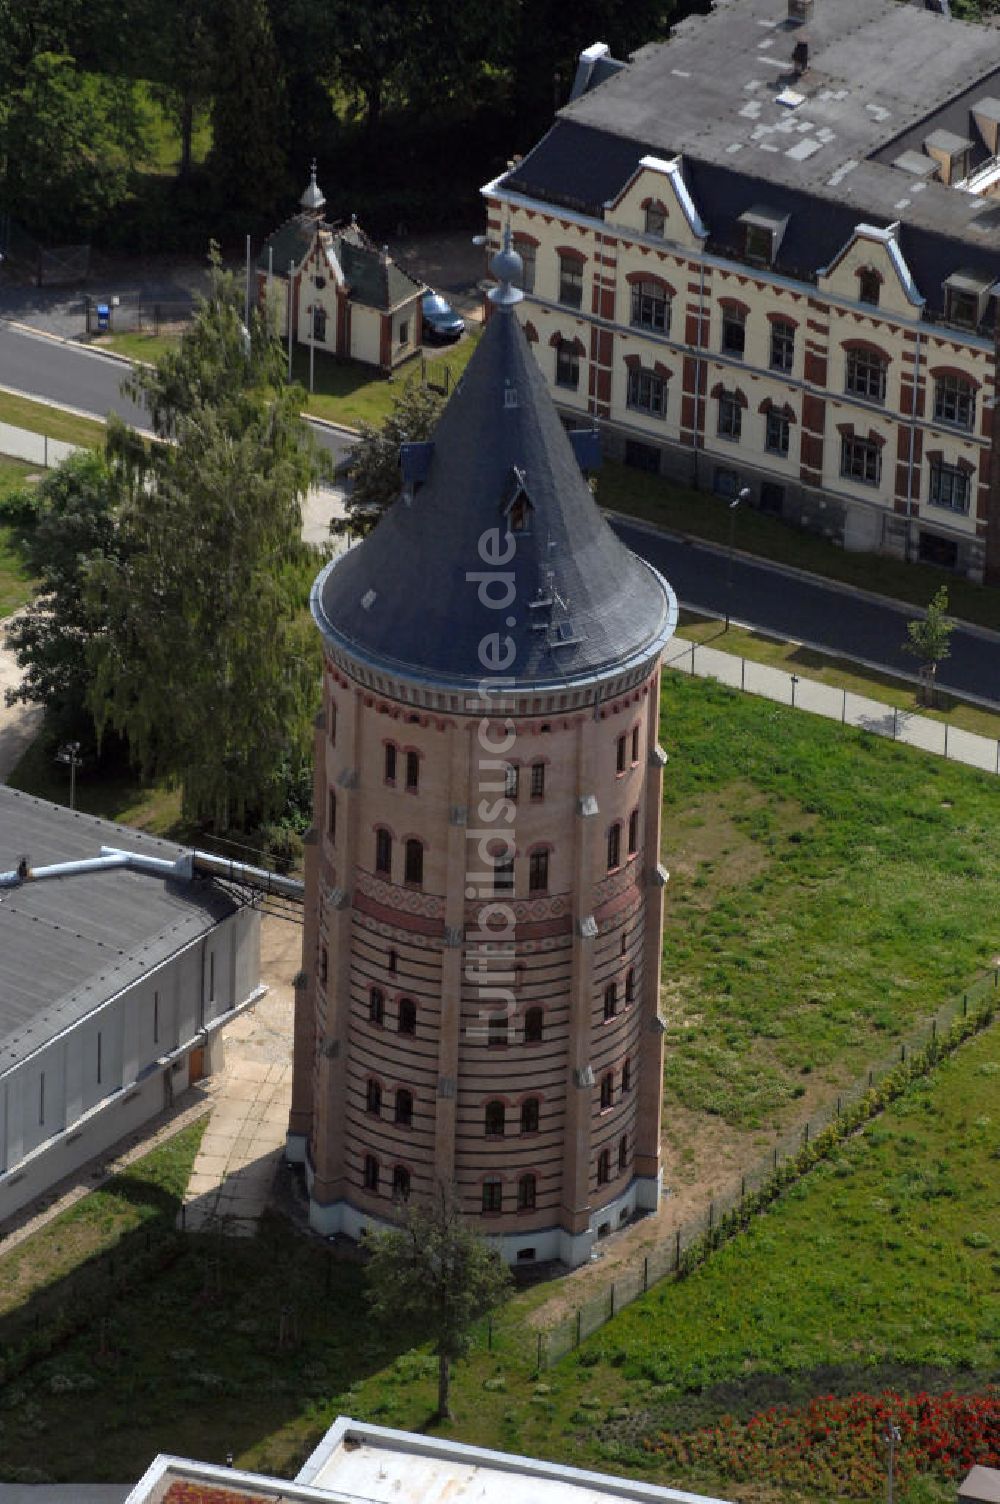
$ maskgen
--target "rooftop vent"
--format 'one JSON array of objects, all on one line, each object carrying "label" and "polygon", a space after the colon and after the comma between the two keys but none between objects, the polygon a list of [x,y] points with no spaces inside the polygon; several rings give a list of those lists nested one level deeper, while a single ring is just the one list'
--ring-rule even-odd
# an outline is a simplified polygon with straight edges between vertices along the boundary
[{"label": "rooftop vent", "polygon": [[985,97],[976,101],[972,106],[972,114],[974,122],[990,155],[994,156],[998,154],[998,128],[1000,128],[1000,101],[992,97]]},{"label": "rooftop vent", "polygon": [[804,24],[812,19],[814,8],[814,0],[788,0],[788,10],[787,15],[789,23],[798,24]]},{"label": "rooftop vent", "polygon": [[797,41],[793,50],[792,59],[794,71],[797,77],[801,76],[808,69],[809,61],[809,46],[807,41],[803,38]]}]

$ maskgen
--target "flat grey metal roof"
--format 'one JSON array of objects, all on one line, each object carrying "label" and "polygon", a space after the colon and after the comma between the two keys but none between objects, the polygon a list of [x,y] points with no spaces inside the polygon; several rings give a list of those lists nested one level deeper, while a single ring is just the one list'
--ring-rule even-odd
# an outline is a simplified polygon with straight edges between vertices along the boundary
[{"label": "flat grey metal roof", "polygon": [[[74,1023],[233,913],[239,906],[210,879],[173,881],[129,869],[48,878],[0,890],[0,1074],[19,1063],[54,1035]],[[0,870],[12,870],[24,854],[34,867],[97,856],[104,845],[174,861],[185,848],[147,834],[59,806],[0,785]]]},{"label": "flat grey metal roof", "polygon": [[[966,234],[984,200],[933,182],[912,198],[913,181],[890,161],[936,129],[968,133],[973,100],[996,93],[1000,82],[1000,30],[947,18],[894,0],[817,0],[813,18],[805,25],[787,21],[787,0],[717,0],[710,16],[692,16],[675,26],[669,41],[640,48],[628,67],[562,108],[558,119],[642,142],[645,150],[718,164],[764,182],[772,182],[853,205],[858,219],[890,211],[903,198],[904,220],[947,235]],[[793,51],[800,40],[808,43],[808,68],[799,76],[793,64]],[[778,99],[790,86],[805,98],[791,109]],[[888,160],[870,160],[891,148]]]}]

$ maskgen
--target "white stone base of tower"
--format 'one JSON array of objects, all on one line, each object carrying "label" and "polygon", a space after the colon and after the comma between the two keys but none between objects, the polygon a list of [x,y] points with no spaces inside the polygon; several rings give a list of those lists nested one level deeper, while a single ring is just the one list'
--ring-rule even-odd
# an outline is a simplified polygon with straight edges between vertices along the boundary
[{"label": "white stone base of tower", "polygon": [[[493,1237],[486,1233],[487,1241],[496,1248],[506,1263],[513,1265],[558,1262],[572,1269],[589,1262],[597,1243],[627,1225],[637,1213],[655,1210],[659,1203],[661,1178],[637,1177],[617,1198],[595,1211],[586,1230],[575,1235],[558,1226]],[[368,1233],[394,1229],[395,1223],[362,1210],[344,1198],[324,1205],[311,1197],[314,1176],[305,1151],[305,1140],[289,1134],[285,1153],[290,1161],[305,1164],[307,1184],[310,1192],[309,1225],[324,1237],[343,1234],[355,1241],[362,1241]]]}]

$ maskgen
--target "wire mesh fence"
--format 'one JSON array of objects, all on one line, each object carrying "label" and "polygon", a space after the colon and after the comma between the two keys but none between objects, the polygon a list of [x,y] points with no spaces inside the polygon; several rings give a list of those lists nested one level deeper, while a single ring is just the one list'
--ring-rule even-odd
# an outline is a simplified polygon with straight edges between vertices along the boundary
[{"label": "wire mesh fence", "polygon": [[994,774],[1000,774],[1000,738],[988,737],[803,676],[697,642],[678,639],[669,647],[663,666],[695,677],[713,678],[723,685],[800,709]]},{"label": "wire mesh fence", "polygon": [[[905,1074],[898,1069],[908,1064],[916,1071],[924,1071],[965,1036],[991,1022],[1000,1001],[1000,968],[979,979],[902,1037],[862,1075],[839,1090],[805,1121],[789,1129],[767,1153],[749,1164],[712,1195],[698,1214],[671,1229],[659,1244],[620,1271],[607,1286],[558,1323],[527,1338],[521,1327],[519,1342],[531,1341],[534,1351],[520,1354],[542,1370],[560,1360],[658,1282],[686,1269],[691,1254],[701,1254],[741,1226],[809,1168],[811,1157],[802,1153],[811,1145],[818,1156],[839,1141],[826,1130],[852,1131],[883,1108],[905,1085]],[[488,1334],[488,1345],[494,1346],[492,1326]]]},{"label": "wire mesh fence", "polygon": [[106,295],[94,294],[84,297],[84,312],[85,330],[88,335],[107,333],[137,333],[158,334],[166,328],[175,329],[185,327],[194,317],[194,306],[191,298],[178,300],[144,299],[136,295]]}]

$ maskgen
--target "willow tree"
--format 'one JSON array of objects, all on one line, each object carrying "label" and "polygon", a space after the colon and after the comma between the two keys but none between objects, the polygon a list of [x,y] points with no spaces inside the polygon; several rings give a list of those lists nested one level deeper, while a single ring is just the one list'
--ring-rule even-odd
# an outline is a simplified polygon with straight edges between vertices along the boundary
[{"label": "willow tree", "polygon": [[239,288],[215,265],[211,289],[179,351],[134,382],[146,398],[158,432],[172,441],[149,445],[123,426],[113,428],[108,448],[120,499],[118,557],[102,562],[93,579],[106,604],[106,626],[89,651],[94,674],[89,701],[99,730],[109,725],[123,734],[144,776],[173,778],[182,784],[184,814],[223,827],[273,815],[282,798],[279,770],[291,754],[305,755],[320,675],[314,635],[304,617],[304,592],[316,555],[301,542],[301,500],[320,467],[313,442],[299,415],[299,394],[283,381],[281,353],[265,323],[254,314],[249,331],[241,320]]}]

